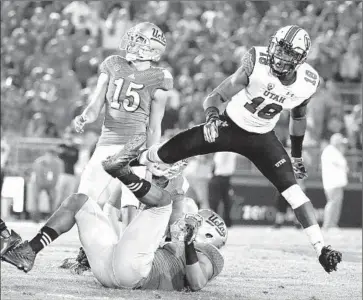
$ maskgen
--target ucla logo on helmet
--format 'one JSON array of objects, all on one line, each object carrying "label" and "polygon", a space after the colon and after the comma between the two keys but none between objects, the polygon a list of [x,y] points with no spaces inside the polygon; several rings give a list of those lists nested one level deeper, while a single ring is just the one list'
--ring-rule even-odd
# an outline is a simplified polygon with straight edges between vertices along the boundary
[{"label": "ucla logo on helmet", "polygon": [[269,91],[273,89],[274,88],[274,84],[270,83],[269,83],[267,87],[267,88]]},{"label": "ucla logo on helmet", "polygon": [[220,236],[225,237],[226,235],[225,224],[221,218],[217,215],[213,214],[206,220],[206,222],[213,226],[215,226],[216,230],[220,235]]},{"label": "ucla logo on helmet", "polygon": [[306,49],[309,50],[311,46],[311,42],[310,38],[306,35],[304,37],[304,41]]},{"label": "ucla logo on helmet", "polygon": [[154,28],[152,28],[152,35],[153,39],[159,42],[164,46],[166,45],[166,39],[164,33],[159,31],[158,29]]}]

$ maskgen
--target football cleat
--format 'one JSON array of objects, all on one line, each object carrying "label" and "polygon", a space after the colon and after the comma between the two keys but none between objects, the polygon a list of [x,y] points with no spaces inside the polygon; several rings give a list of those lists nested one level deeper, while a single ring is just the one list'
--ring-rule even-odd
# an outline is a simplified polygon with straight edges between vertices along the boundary
[{"label": "football cleat", "polygon": [[113,177],[118,178],[126,176],[131,173],[130,165],[130,161],[138,157],[139,150],[144,144],[146,140],[146,137],[142,135],[138,135],[133,138],[128,142],[126,144],[123,149],[114,155],[109,157],[104,161],[102,163],[104,170]]},{"label": "football cleat", "polygon": [[1,243],[1,258],[3,257],[4,253],[11,249],[15,246],[21,243],[22,239],[21,238],[15,231],[11,230],[10,236],[6,238],[2,236],[1,237],[0,241]]},{"label": "football cleat", "polygon": [[5,261],[15,266],[19,269],[24,271],[25,272],[29,272],[33,267],[36,256],[36,254],[32,249],[28,241],[26,241],[11,249],[4,254],[2,258]]},{"label": "football cleat", "polygon": [[77,262],[75,258],[66,258],[66,260],[65,258],[60,266],[60,268],[67,269],[71,269],[72,266],[76,264],[77,264]]},{"label": "football cleat", "polygon": [[324,246],[319,257],[319,261],[325,270],[325,271],[329,273],[333,271],[337,271],[337,264],[341,262],[342,260],[342,253],[338,251],[332,249],[331,246]]},{"label": "football cleat", "polygon": [[62,263],[60,266],[60,268],[69,269],[75,269],[78,265],[82,265],[83,266],[87,269],[87,268],[90,269],[90,265],[89,264],[88,259],[84,250],[83,249],[81,246],[78,254],[76,258],[66,258]]}]

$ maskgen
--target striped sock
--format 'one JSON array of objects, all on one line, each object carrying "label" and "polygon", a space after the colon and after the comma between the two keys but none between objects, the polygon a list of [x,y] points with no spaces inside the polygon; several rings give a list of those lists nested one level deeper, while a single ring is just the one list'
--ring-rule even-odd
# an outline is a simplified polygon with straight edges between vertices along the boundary
[{"label": "striped sock", "polygon": [[36,254],[40,251],[45,247],[47,246],[59,236],[57,232],[53,229],[49,227],[45,226],[40,230],[40,231],[29,243],[32,249]]}]

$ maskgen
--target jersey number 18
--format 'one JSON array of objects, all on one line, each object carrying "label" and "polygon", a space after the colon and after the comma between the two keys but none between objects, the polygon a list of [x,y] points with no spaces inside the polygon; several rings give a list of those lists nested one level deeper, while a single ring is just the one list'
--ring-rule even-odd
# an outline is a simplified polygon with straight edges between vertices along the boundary
[{"label": "jersey number 18", "polygon": [[[262,109],[258,111],[258,116],[263,119],[271,119],[283,110],[282,106],[275,103],[271,103],[267,105]],[[252,98],[251,103],[247,103],[243,106],[253,114],[257,111],[257,107],[261,105],[265,100],[263,97],[257,97],[253,99]]]},{"label": "jersey number 18", "polygon": [[120,78],[116,80],[115,79],[114,83],[116,87],[111,104],[110,104],[112,108],[116,109],[120,109],[121,107],[121,102],[124,109],[129,112],[133,112],[137,110],[140,105],[140,96],[138,92],[140,90],[144,88],[144,84],[139,84],[132,82],[129,83],[126,90],[125,97],[124,99],[120,99],[120,95],[122,90],[123,89],[125,80],[122,78]]}]

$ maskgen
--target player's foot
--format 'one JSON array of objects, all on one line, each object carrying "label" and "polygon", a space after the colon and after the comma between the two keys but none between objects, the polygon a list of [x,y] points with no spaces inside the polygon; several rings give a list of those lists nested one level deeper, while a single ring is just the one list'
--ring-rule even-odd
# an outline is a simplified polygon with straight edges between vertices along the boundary
[{"label": "player's foot", "polygon": [[75,258],[68,258],[64,259],[62,263],[59,267],[65,269],[70,269],[73,265],[77,264],[77,262]]},{"label": "player's foot", "polygon": [[66,258],[62,263],[60,266],[60,268],[69,269],[73,269],[78,265],[82,265],[89,269],[90,269],[90,265],[89,264],[88,259],[84,250],[83,249],[81,246],[78,254],[76,258]]},{"label": "player's foot", "polygon": [[1,245],[1,258],[3,257],[4,253],[5,253],[12,248],[20,243],[22,240],[21,238],[15,231],[11,230],[10,236],[6,237],[1,236],[1,241],[0,239]]},{"label": "player's foot", "polygon": [[145,142],[145,136],[135,136],[126,144],[122,150],[114,155],[109,157],[104,161],[102,163],[104,170],[108,173],[113,177],[121,177],[126,176],[130,172],[130,168],[129,164],[131,160],[135,159],[139,155],[139,150]]},{"label": "player's foot", "polygon": [[36,253],[32,250],[28,241],[26,241],[11,249],[4,254],[2,258],[5,261],[15,266],[19,269],[23,270],[24,272],[28,272],[32,269],[36,257]]},{"label": "player's foot", "polygon": [[331,246],[324,246],[319,257],[319,261],[325,270],[325,271],[329,273],[333,271],[337,271],[337,264],[341,262],[342,260],[342,253],[338,251],[332,249]]}]

